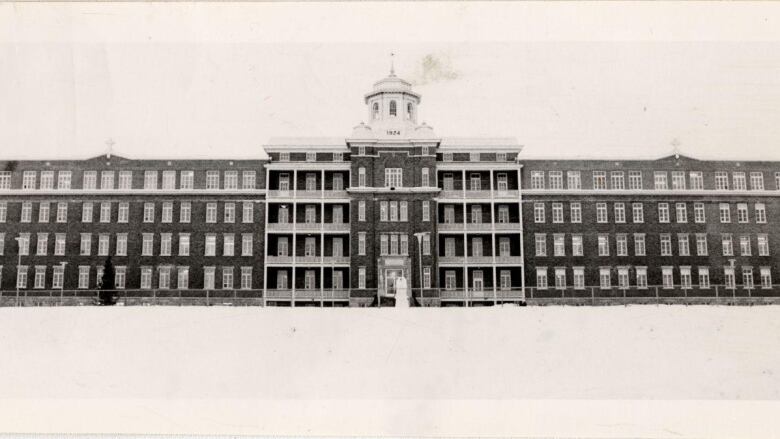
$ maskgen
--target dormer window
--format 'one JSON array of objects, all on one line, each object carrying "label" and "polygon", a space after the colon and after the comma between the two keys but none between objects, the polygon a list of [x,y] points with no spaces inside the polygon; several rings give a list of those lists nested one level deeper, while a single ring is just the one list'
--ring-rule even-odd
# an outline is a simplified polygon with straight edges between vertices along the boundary
[{"label": "dormer window", "polygon": [[389,104],[389,115],[393,117],[397,116],[397,105],[395,100],[391,100]]},{"label": "dormer window", "polygon": [[280,152],[279,156],[279,160],[285,162],[290,161],[290,153],[288,152]]},{"label": "dormer window", "polygon": [[316,152],[307,152],[306,155],[306,161],[311,162],[312,162],[316,161],[317,157],[317,156]]},{"label": "dormer window", "polygon": [[372,110],[373,118],[374,120],[379,119],[379,106],[377,102],[374,102],[373,105]]},{"label": "dormer window", "polygon": [[411,103],[407,103],[406,115],[406,119],[408,120],[412,120],[413,116],[413,104]]}]

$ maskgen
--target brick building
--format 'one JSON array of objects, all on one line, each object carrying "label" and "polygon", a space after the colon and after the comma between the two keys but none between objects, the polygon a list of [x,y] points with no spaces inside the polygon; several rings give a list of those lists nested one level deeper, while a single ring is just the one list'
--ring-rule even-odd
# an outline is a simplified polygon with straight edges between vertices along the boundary
[{"label": "brick building", "polygon": [[98,287],[104,262],[110,257],[117,273],[117,287],[126,296],[238,296],[260,303],[282,305],[307,304],[369,306],[392,302],[400,278],[407,279],[416,303],[432,306],[525,301],[551,298],[697,296],[776,296],[778,228],[775,221],[780,215],[780,165],[772,162],[703,161],[677,155],[654,160],[523,160],[519,143],[511,138],[441,138],[417,116],[422,97],[392,72],[364,96],[368,123],[360,123],[347,138],[274,138],[264,145],[268,160],[134,160],[108,154],[85,160],[0,162],[0,303],[18,290],[29,296],[53,295],[55,291],[90,294]]}]

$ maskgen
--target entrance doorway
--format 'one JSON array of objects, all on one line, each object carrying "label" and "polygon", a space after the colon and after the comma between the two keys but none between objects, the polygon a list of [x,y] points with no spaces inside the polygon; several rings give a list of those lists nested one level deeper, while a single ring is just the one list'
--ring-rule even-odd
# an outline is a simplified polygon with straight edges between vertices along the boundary
[{"label": "entrance doorway", "polygon": [[396,280],[404,275],[404,269],[385,269],[385,290],[387,295],[394,296],[396,292]]}]

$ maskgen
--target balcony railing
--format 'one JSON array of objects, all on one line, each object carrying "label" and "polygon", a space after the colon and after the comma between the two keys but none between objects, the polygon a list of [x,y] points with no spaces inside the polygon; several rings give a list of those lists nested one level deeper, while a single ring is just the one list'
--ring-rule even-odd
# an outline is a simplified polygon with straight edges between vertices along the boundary
[{"label": "balcony railing", "polygon": [[[492,264],[494,260],[493,256],[468,256],[468,258],[461,256],[439,256],[439,262],[443,264],[466,264],[470,265],[483,264]],[[523,258],[519,256],[495,256],[495,263],[500,264],[508,264],[523,265]]]},{"label": "balcony railing", "polygon": [[266,262],[270,264],[285,264],[289,265],[293,264],[293,260],[297,264],[316,264],[314,265],[323,264],[327,265],[334,264],[350,264],[350,256],[323,256],[325,257],[317,256],[298,256],[294,257],[290,256],[278,256],[270,255],[266,257]]},{"label": "balcony railing", "polygon": [[349,300],[351,292],[347,289],[317,289],[296,289],[294,292],[289,289],[270,289],[266,290],[266,296],[268,300],[278,300],[291,301],[294,296],[296,301],[300,300],[317,301],[322,300],[326,301],[339,300]]},{"label": "balcony railing", "polygon": [[497,300],[504,301],[521,300],[524,298],[522,288],[516,288],[504,289],[498,288],[494,290],[488,287],[480,289],[441,289],[437,291],[441,301]]},{"label": "balcony railing", "polygon": [[291,231],[295,230],[304,231],[340,231],[349,232],[350,228],[350,223],[289,223],[268,223],[268,231]]},{"label": "balcony railing", "polygon": [[267,193],[268,198],[290,198],[313,199],[323,199],[344,198],[348,198],[347,190],[321,190],[316,190],[311,191],[303,190],[269,190]]},{"label": "balcony railing", "polygon": [[465,194],[463,190],[444,190],[440,193],[442,198],[449,199],[507,199],[515,200],[519,199],[520,194],[519,190],[465,190]]},{"label": "balcony railing", "polygon": [[458,232],[462,231],[479,232],[502,231],[515,231],[519,232],[522,230],[520,222],[510,223],[465,223],[460,222],[458,223],[438,223],[437,227],[439,232]]}]

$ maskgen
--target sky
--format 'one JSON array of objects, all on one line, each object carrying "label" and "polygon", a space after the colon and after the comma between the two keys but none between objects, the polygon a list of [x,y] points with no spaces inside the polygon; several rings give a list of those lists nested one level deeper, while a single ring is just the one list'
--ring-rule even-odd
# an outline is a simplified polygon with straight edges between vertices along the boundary
[{"label": "sky", "polygon": [[273,136],[345,137],[368,116],[362,99],[373,83],[388,74],[392,52],[397,75],[412,82],[422,97],[419,117],[443,137],[514,137],[524,146],[523,157],[659,158],[676,150],[696,158],[780,159],[780,36],[777,5],[756,5],[749,11],[705,3],[706,8],[672,3],[657,5],[593,4],[592,8],[571,4],[432,4],[244,4],[216,5],[76,4],[0,5],[0,158],[86,158],[106,152],[108,139],[114,140],[114,153],[133,158],[263,158],[262,145]]}]

